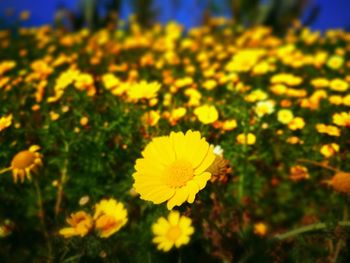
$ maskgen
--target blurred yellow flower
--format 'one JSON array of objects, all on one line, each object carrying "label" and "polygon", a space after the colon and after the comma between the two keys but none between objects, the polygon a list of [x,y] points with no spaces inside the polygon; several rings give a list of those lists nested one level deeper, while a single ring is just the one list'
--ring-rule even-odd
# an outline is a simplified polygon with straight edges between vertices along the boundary
[{"label": "blurred yellow flower", "polygon": [[267,233],[268,229],[266,224],[261,222],[259,223],[254,224],[254,234],[258,235],[259,236],[265,236]]},{"label": "blurred yellow flower", "polygon": [[335,70],[341,68],[344,62],[344,58],[342,56],[334,55],[330,57],[327,62],[327,66],[330,68]]},{"label": "blurred yellow flower", "polygon": [[102,81],[106,89],[109,90],[116,88],[120,83],[120,80],[115,75],[111,73],[107,73],[102,76]]},{"label": "blurred yellow flower", "polygon": [[145,112],[142,117],[141,119],[144,124],[151,126],[155,126],[158,122],[160,118],[160,116],[159,111],[158,111],[150,110],[152,111]]},{"label": "blurred yellow flower", "polygon": [[127,215],[127,211],[122,203],[118,202],[114,199],[105,199],[97,203],[95,207],[95,213],[93,217],[95,224],[95,228],[98,232],[99,236],[103,238],[107,238],[116,232],[127,223],[128,220]]},{"label": "blurred yellow flower", "polygon": [[342,112],[340,113],[335,113],[332,117],[334,125],[335,124],[339,126],[348,127],[350,127],[350,112]]},{"label": "blurred yellow flower", "polygon": [[339,146],[339,145],[335,143],[330,143],[332,144],[327,144],[322,146],[320,150],[320,152],[324,157],[328,158],[334,155],[339,152],[340,147]]},{"label": "blurred yellow flower", "polygon": [[237,121],[234,119],[229,119],[231,120],[227,120],[222,123],[222,129],[226,131],[234,130],[237,126]]},{"label": "blurred yellow flower", "polygon": [[91,216],[85,212],[83,211],[78,211],[80,212],[73,213],[69,216],[71,217],[66,219],[67,223],[71,226],[70,227],[62,228],[59,232],[59,234],[64,236],[65,238],[69,238],[74,236],[78,236],[83,237],[88,234],[88,232],[92,229],[93,225],[93,221]]},{"label": "blurred yellow flower", "polygon": [[194,114],[197,116],[198,120],[204,124],[209,124],[215,122],[218,118],[219,117],[217,109],[216,110],[215,106],[209,105],[203,105],[196,108],[195,107]]},{"label": "blurred yellow flower", "polygon": [[265,115],[271,114],[274,110],[274,105],[275,105],[274,101],[270,100],[266,100],[268,101],[260,101],[256,104],[255,109],[255,114],[256,112],[257,116],[262,117]]},{"label": "blurred yellow flower", "polygon": [[179,211],[171,211],[168,216],[168,218],[160,217],[152,226],[152,231],[155,236],[152,241],[157,245],[157,249],[166,252],[170,251],[174,246],[178,248],[189,243],[190,239],[190,236],[194,233],[194,229],[192,225],[192,220],[185,216],[180,216]]},{"label": "blurred yellow flower", "polygon": [[277,120],[283,124],[288,124],[293,120],[294,116],[292,111],[287,109],[282,109],[278,111],[277,116]]},{"label": "blurred yellow flower", "polygon": [[129,100],[133,102],[136,102],[142,99],[148,99],[148,100],[156,97],[158,92],[161,87],[160,83],[156,81],[152,82],[147,82],[143,80],[143,81],[135,83],[130,85],[127,91],[127,95]]},{"label": "blurred yellow flower", "polygon": [[337,78],[332,80],[331,79],[330,85],[330,89],[335,91],[342,92],[347,91],[349,87],[349,86],[348,82],[345,81],[341,79]]},{"label": "blurred yellow flower", "polygon": [[299,117],[297,117],[293,118],[288,124],[288,127],[289,129],[294,131],[297,130],[304,128],[305,124],[305,122],[303,118]]},{"label": "blurred yellow flower", "polygon": [[0,118],[0,132],[4,130],[10,126],[11,126],[12,122],[12,114],[10,114],[6,116]]},{"label": "blurred yellow flower", "polygon": [[340,129],[338,127],[330,125],[321,124],[317,124],[316,127],[316,128],[318,132],[323,134],[327,134],[331,136],[334,136],[339,137],[341,133]]},{"label": "blurred yellow flower", "polygon": [[140,194],[142,199],[158,204],[167,201],[167,206],[170,211],[175,206],[179,206],[185,202],[193,203],[195,197],[199,190],[203,189],[211,176],[210,172],[206,172],[207,168],[212,164],[215,159],[215,155],[212,149],[198,131],[194,131],[188,130],[185,135],[181,132],[171,132],[170,136],[165,136],[154,138],[146,147],[142,153],[143,157],[137,160],[135,167],[136,171],[133,175],[134,179],[134,189]]},{"label": "blurred yellow flower", "polygon": [[249,132],[246,136],[243,132],[242,134],[239,134],[236,139],[238,140],[236,141],[240,144],[254,145],[256,141],[256,136],[254,134],[250,133]]}]

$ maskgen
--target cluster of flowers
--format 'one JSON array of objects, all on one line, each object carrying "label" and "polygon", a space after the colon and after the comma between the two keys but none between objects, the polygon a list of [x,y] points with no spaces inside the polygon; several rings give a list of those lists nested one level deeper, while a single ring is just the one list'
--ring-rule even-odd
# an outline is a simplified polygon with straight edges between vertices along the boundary
[{"label": "cluster of flowers", "polygon": [[[132,162],[136,161],[133,172],[125,176],[134,180],[133,189],[142,199],[157,204],[165,203],[170,212],[167,218],[161,216],[153,225],[154,241],[160,250],[168,251],[174,246],[178,247],[189,242],[194,229],[190,218],[172,209],[185,203],[194,204],[198,192],[206,187],[208,182],[226,184],[233,165],[238,178],[230,182],[238,186],[237,194],[226,198],[242,197],[242,189],[248,185],[242,178],[255,174],[260,184],[276,187],[283,182],[296,183],[313,180],[309,167],[296,162],[302,158],[310,158],[323,167],[338,166],[338,172],[326,183],[341,193],[350,194],[349,173],[341,171],[350,168],[345,160],[349,157],[350,99],[350,34],[342,31],[327,31],[324,36],[301,27],[291,28],[284,38],[275,37],[269,28],[257,27],[244,31],[232,30],[231,22],[224,19],[213,19],[208,25],[192,29],[185,33],[180,25],[171,22],[165,26],[155,25],[146,31],[132,19],[128,27],[113,31],[103,30],[92,33],[85,29],[79,32],[66,34],[48,27],[20,30],[19,34],[30,46],[21,45],[6,31],[0,32],[0,46],[6,52],[17,42],[16,59],[7,58],[0,61],[0,103],[7,106],[0,109],[0,134],[11,139],[10,133],[25,127],[24,114],[33,122],[40,118],[38,129],[45,129],[49,124],[67,120],[72,113],[72,129],[76,135],[87,134],[95,127],[95,116],[104,112],[84,109],[76,115],[74,102],[103,100],[108,104],[121,104],[126,115],[133,109],[138,110],[137,120],[142,128],[137,131],[147,143],[141,157],[131,156]],[[92,215],[82,210],[72,214],[67,220],[70,227],[61,229],[60,234],[66,237],[78,236],[83,237],[95,230],[100,238],[107,238],[121,229],[128,221],[126,207],[114,199],[105,199],[96,204]],[[11,166],[0,172],[12,171],[14,181],[29,179],[43,164],[38,145],[19,152],[12,159]],[[262,237],[267,231],[267,226],[258,219],[265,218],[264,212],[249,211],[257,214],[253,231]],[[113,130],[112,118],[103,122],[103,128]],[[215,149],[208,142],[221,145],[228,157],[224,160],[221,147]],[[123,150],[130,146],[114,138]],[[11,105],[18,94],[21,98],[17,105]],[[273,175],[266,175],[263,171],[267,166]],[[272,190],[262,190],[260,196]],[[252,197],[242,202],[254,202]],[[285,153],[292,153],[286,158],[282,158]],[[247,165],[256,166],[249,171]]]}]

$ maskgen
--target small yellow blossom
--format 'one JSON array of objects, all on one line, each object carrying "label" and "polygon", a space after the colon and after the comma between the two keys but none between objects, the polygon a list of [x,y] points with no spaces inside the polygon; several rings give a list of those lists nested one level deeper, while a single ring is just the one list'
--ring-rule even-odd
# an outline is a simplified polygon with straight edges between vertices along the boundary
[{"label": "small yellow blossom", "polygon": [[327,66],[332,69],[336,70],[342,67],[342,66],[344,62],[344,58],[342,56],[334,55],[330,57],[327,62]]},{"label": "small yellow blossom", "polygon": [[107,238],[116,232],[127,223],[128,220],[127,215],[127,211],[122,203],[118,202],[114,199],[105,199],[97,203],[95,207],[95,213],[93,217],[95,224],[95,228],[98,232],[99,236],[103,238]]},{"label": "small yellow blossom", "polygon": [[292,111],[287,109],[282,109],[278,111],[277,116],[278,121],[282,123],[283,124],[288,124],[293,120],[294,116]]},{"label": "small yellow blossom", "polygon": [[350,127],[350,112],[342,112],[340,113],[335,113],[332,118],[333,118],[333,123],[339,126],[348,127]]},{"label": "small yellow blossom", "polygon": [[239,134],[236,139],[237,139],[238,144],[241,144],[254,145],[256,141],[256,136],[254,134],[250,133],[249,132],[246,136],[243,132],[242,134]]},{"label": "small yellow blossom", "polygon": [[166,252],[170,251],[174,246],[178,248],[189,243],[190,239],[190,236],[194,233],[194,229],[192,225],[192,220],[185,216],[180,216],[179,211],[171,211],[168,216],[168,218],[160,217],[152,226],[152,231],[155,236],[152,241],[157,245],[157,249]]},{"label": "small yellow blossom", "polygon": [[254,224],[254,234],[255,234],[262,237],[266,235],[268,230],[267,225],[264,223],[261,222],[259,223]]},{"label": "small yellow blossom", "polygon": [[140,81],[142,82],[135,83],[130,85],[129,89],[127,91],[127,95],[130,101],[135,102],[136,102],[142,99],[147,99],[149,100],[156,97],[158,92],[161,87],[161,84],[155,81],[156,82],[152,82]]},{"label": "small yellow blossom", "polygon": [[320,150],[320,152],[324,157],[328,158],[334,155],[339,152],[339,148],[340,148],[338,144],[334,143],[330,143],[332,144],[327,144],[322,146]]},{"label": "small yellow blossom", "polygon": [[11,126],[12,122],[12,114],[10,114],[6,116],[0,118],[0,132]]},{"label": "small yellow blossom", "polygon": [[93,221],[91,216],[85,212],[83,211],[79,211],[79,212],[71,214],[70,218],[67,218],[67,223],[71,226],[61,229],[59,232],[59,234],[64,236],[65,238],[69,238],[74,236],[78,236],[83,237],[88,234],[88,232],[92,229],[93,225]]},{"label": "small yellow blossom", "polygon": [[305,122],[303,118],[299,117],[294,117],[296,118],[293,118],[291,122],[288,123],[288,127],[289,129],[294,131],[297,130],[304,128],[305,124]]},{"label": "small yellow blossom", "polygon": [[215,106],[209,105],[204,105],[196,108],[195,107],[194,114],[196,115],[200,122],[201,122],[204,124],[209,124],[215,122],[218,118],[218,112]]},{"label": "small yellow blossom", "polygon": [[330,85],[330,89],[335,91],[342,92],[347,91],[349,87],[349,86],[348,82],[345,81],[341,79],[337,78],[332,80],[331,79]]}]

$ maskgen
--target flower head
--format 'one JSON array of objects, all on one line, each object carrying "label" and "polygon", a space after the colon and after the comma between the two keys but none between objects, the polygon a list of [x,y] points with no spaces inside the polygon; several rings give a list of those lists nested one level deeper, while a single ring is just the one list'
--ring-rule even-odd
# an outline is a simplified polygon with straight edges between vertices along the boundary
[{"label": "flower head", "polygon": [[5,129],[9,127],[10,125],[11,127],[12,121],[12,114],[5,116],[0,118],[0,132]]},{"label": "flower head", "polygon": [[334,190],[341,193],[350,194],[350,173],[342,172],[337,172],[332,178],[330,181],[330,185],[334,188]]},{"label": "flower head", "polygon": [[278,121],[282,123],[283,124],[287,124],[291,122],[293,120],[294,116],[292,111],[287,109],[281,109],[283,110],[279,110],[277,114],[278,115],[277,117]]},{"label": "flower head", "polygon": [[238,144],[241,144],[254,145],[256,141],[256,136],[252,133],[248,133],[246,134],[242,133],[238,135],[236,139]]},{"label": "flower head", "polygon": [[93,218],[95,222],[95,228],[99,233],[100,237],[105,238],[109,237],[116,232],[127,223],[128,220],[127,215],[127,211],[122,203],[117,201],[113,199],[109,199],[107,200],[103,200],[96,204],[95,211]]},{"label": "flower head", "polygon": [[133,175],[135,181],[134,184],[135,190],[141,195],[141,199],[154,202],[156,205],[167,201],[167,206],[170,211],[174,206],[178,206],[186,202],[193,203],[195,196],[199,190],[203,189],[210,178],[211,174],[205,170],[213,163],[215,156],[212,149],[198,131],[194,132],[190,130],[184,134],[181,132],[171,132],[170,136],[165,136],[154,138],[146,147],[142,153],[143,157],[137,160],[135,167],[136,171]]},{"label": "flower head", "polygon": [[85,212],[83,211],[79,211],[79,212],[71,214],[70,218],[67,219],[67,223],[71,226],[61,229],[59,232],[59,234],[64,236],[65,238],[69,238],[74,236],[78,236],[83,237],[92,229],[93,225],[93,221],[91,216]]},{"label": "flower head", "polygon": [[218,112],[215,106],[205,105],[197,107],[194,111],[195,116],[196,115],[200,122],[201,122],[204,124],[209,124],[215,122],[218,118]]},{"label": "flower head", "polygon": [[343,112],[339,113],[335,113],[333,116],[333,123],[339,126],[348,127],[350,127],[350,112]]},{"label": "flower head", "polygon": [[25,150],[21,151],[14,156],[11,163],[11,168],[15,184],[17,181],[19,176],[21,182],[23,182],[25,177],[27,177],[29,181],[31,178],[31,174],[32,172],[36,172],[38,168],[42,165],[42,155],[36,151],[40,150],[40,146],[34,145],[29,148],[29,150]]},{"label": "flower head", "polygon": [[171,211],[168,216],[168,218],[160,217],[157,222],[152,225],[152,231],[155,236],[153,239],[153,243],[157,244],[157,249],[166,252],[170,250],[174,246],[178,248],[189,243],[190,237],[194,232],[194,228],[192,226],[192,220],[185,216],[180,216],[179,211]]},{"label": "flower head", "polygon": [[130,85],[128,90],[127,91],[127,95],[130,101],[136,102],[142,99],[152,99],[156,97],[158,92],[161,87],[161,84],[157,82],[151,82],[149,83],[145,81],[141,81],[141,82]]}]

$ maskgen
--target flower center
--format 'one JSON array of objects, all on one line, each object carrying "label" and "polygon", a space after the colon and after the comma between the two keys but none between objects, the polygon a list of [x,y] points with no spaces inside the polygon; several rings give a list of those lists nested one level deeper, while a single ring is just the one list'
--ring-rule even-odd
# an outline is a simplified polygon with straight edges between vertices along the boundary
[{"label": "flower center", "polygon": [[181,234],[181,230],[179,226],[171,226],[168,231],[166,235],[167,239],[172,241],[174,242],[179,238]]},{"label": "flower center", "polygon": [[24,169],[28,167],[33,164],[34,164],[35,159],[35,155],[34,153],[27,150],[19,152],[15,155],[12,161],[12,168],[17,169]]},{"label": "flower center", "polygon": [[176,188],[184,186],[193,176],[193,168],[190,162],[189,162],[185,160],[177,160],[171,164],[165,171],[165,174],[166,182],[169,187]]}]

